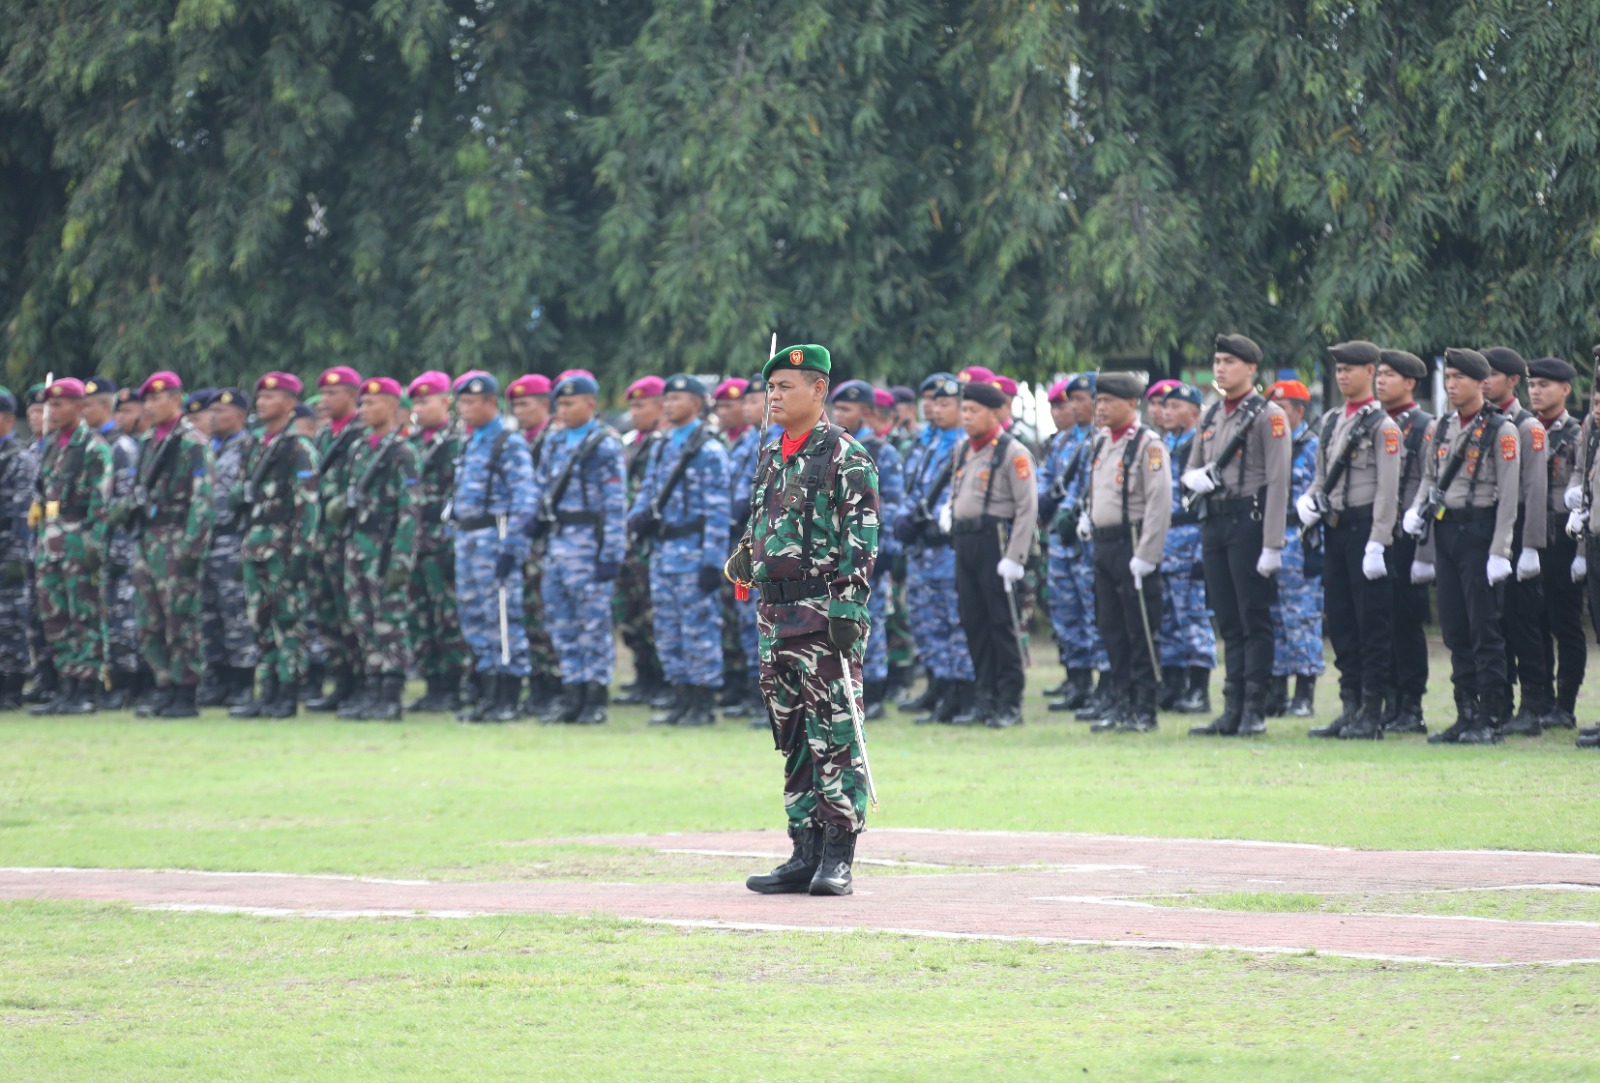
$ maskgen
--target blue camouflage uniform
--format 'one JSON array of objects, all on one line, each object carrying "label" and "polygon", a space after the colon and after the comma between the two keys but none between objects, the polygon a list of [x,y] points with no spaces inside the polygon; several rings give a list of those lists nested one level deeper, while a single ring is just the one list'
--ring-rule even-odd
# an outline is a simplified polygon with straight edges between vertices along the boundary
[{"label": "blue camouflage uniform", "polygon": [[[910,622],[917,653],[934,679],[970,682],[976,678],[965,633],[959,618],[954,550],[947,535],[936,540],[915,542],[907,556],[907,594]],[[930,499],[931,491],[953,460],[954,451],[964,434],[959,427],[943,430],[929,424],[920,431],[905,464],[905,497],[902,514],[925,502],[930,524],[938,522],[940,511],[952,498],[952,487],[946,478],[937,495]]]},{"label": "blue camouflage uniform", "polygon": [[[479,673],[526,677],[529,671],[529,653],[523,617],[522,569],[529,547],[527,528],[535,507],[531,458],[524,438],[499,417],[473,432],[464,444],[452,499],[458,607],[461,629]],[[498,597],[503,586],[506,595],[509,662],[502,662]],[[507,577],[497,580],[496,566],[502,553],[512,558]],[[500,538],[495,519],[506,515],[506,536]]]},{"label": "blue camouflage uniform", "polygon": [[1163,614],[1158,636],[1158,652],[1161,666],[1191,669],[1214,669],[1216,665],[1216,642],[1211,611],[1207,605],[1201,550],[1201,527],[1193,512],[1185,511],[1181,503],[1182,491],[1179,479],[1186,469],[1195,434],[1193,429],[1167,439],[1172,478],[1172,516],[1162,562],[1165,587]]},{"label": "blue camouflage uniform", "polygon": [[249,618],[244,585],[242,547],[248,516],[234,505],[234,490],[242,485],[245,454],[251,438],[243,428],[227,438],[211,438],[213,454],[213,487],[216,515],[210,549],[204,564],[202,583],[202,607],[206,629],[203,639],[208,670],[227,665],[249,670],[259,663],[259,650],[255,630]]},{"label": "blue camouflage uniform", "polygon": [[870,627],[875,634],[869,635],[863,667],[863,680],[870,682],[888,681],[888,662],[887,609],[890,596],[889,572],[893,559],[900,554],[901,545],[894,535],[894,528],[905,508],[906,486],[904,462],[897,448],[888,440],[877,435],[869,425],[864,425],[854,434],[877,465],[879,480],[880,547],[868,603]]},{"label": "blue camouflage uniform", "polygon": [[[661,517],[650,555],[650,585],[656,646],[668,684],[720,689],[723,679],[721,660],[721,570],[728,556],[729,490],[727,449],[717,440],[702,431],[707,422],[699,420],[671,429],[666,438],[655,445],[629,515],[630,519],[648,511],[693,443],[703,441],[660,509]],[[718,580],[711,591],[701,590],[701,570],[714,568]]]},{"label": "blue camouflage uniform", "polygon": [[34,499],[39,461],[31,446],[25,444],[20,436],[13,433],[0,439],[0,676],[9,682],[0,692],[8,696],[20,694],[22,677],[30,668],[30,627],[36,614],[31,578],[35,532],[28,527],[28,513]]},{"label": "blue camouflage uniform", "polygon": [[1308,423],[1302,423],[1293,431],[1293,453],[1288,525],[1285,533],[1281,568],[1278,574],[1278,601],[1271,607],[1275,648],[1272,676],[1321,675],[1325,668],[1322,637],[1323,598],[1320,571],[1308,577],[1301,528],[1295,512],[1295,502],[1310,489],[1314,479],[1318,437]]},{"label": "blue camouflage uniform", "polygon": [[[1047,581],[1048,607],[1062,665],[1067,669],[1109,671],[1110,664],[1095,616],[1093,543],[1080,540],[1076,533],[1076,516],[1069,511],[1065,523],[1066,538],[1050,531],[1057,518],[1043,524],[1047,534]],[[1057,432],[1049,445],[1037,475],[1040,500],[1050,494],[1081,447],[1083,455],[1060,502],[1060,508],[1081,507],[1089,479],[1088,444],[1095,433],[1091,426],[1075,425],[1070,429]]]},{"label": "blue camouflage uniform", "polygon": [[[137,539],[128,527],[114,527],[109,531],[106,565],[102,573],[102,595],[105,614],[105,637],[107,666],[112,672],[128,675],[136,673],[140,663],[136,624],[136,601],[132,570],[136,556]],[[112,499],[117,506],[129,502],[133,494],[138,466],[139,447],[136,441],[119,430],[114,420],[109,420],[98,429],[112,449],[114,477]]]},{"label": "blue camouflage uniform", "polygon": [[[730,549],[743,534],[749,521],[751,488],[762,447],[762,436],[757,425],[749,425],[728,449]],[[738,641],[748,668],[748,675],[752,680],[758,676],[759,662],[758,636],[755,602],[735,602],[732,611],[736,615]]]},{"label": "blue camouflage uniform", "polygon": [[[612,603],[616,575],[627,549],[623,452],[620,440],[595,417],[573,429],[554,431],[547,437],[535,485],[535,507],[542,507],[554,485],[581,451],[585,457],[574,466],[567,486],[552,510],[556,516],[547,540],[542,588],[546,626],[556,653],[563,685],[611,684],[615,662]],[[597,575],[602,564],[609,566],[607,576]]]}]

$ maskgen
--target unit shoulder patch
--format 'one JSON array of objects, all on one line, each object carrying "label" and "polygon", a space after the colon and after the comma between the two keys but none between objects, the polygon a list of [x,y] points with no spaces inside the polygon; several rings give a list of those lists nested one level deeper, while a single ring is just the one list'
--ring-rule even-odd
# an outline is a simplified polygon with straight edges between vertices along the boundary
[{"label": "unit shoulder patch", "polygon": [[1385,431],[1384,438],[1384,449],[1386,454],[1391,455],[1398,454],[1400,443],[1400,434],[1398,430],[1392,428]]},{"label": "unit shoulder patch", "polygon": [[1515,435],[1508,433],[1500,437],[1501,458],[1506,461],[1514,461],[1517,457],[1517,439]]},{"label": "unit shoulder patch", "polygon": [[1271,434],[1274,439],[1281,439],[1285,437],[1287,433],[1287,426],[1285,417],[1281,415],[1273,415],[1271,418]]},{"label": "unit shoulder patch", "polygon": [[1027,480],[1032,476],[1031,465],[1027,456],[1020,455],[1013,458],[1012,462],[1016,475],[1019,480]]}]

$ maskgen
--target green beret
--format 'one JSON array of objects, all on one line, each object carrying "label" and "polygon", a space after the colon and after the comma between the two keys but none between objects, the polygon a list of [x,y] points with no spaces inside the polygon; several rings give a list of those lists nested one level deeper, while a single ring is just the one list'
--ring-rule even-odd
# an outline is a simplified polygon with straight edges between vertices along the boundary
[{"label": "green beret", "polygon": [[807,369],[831,376],[831,358],[828,350],[823,346],[812,344],[803,344],[782,348],[767,362],[762,371],[763,379],[770,380],[772,373],[779,369]]}]

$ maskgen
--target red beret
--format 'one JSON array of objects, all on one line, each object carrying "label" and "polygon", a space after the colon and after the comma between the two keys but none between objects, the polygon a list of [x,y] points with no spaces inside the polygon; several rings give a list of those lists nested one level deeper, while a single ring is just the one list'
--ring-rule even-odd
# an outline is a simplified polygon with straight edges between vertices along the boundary
[{"label": "red beret", "polygon": [[717,401],[729,401],[741,399],[747,392],[749,385],[749,381],[743,378],[733,377],[724,380],[718,385],[713,393],[713,398]]},{"label": "red beret", "polygon": [[402,390],[397,380],[387,377],[370,377],[363,383],[361,390],[362,394],[371,394],[388,395],[398,398],[402,395]]},{"label": "red beret", "polygon": [[958,374],[958,379],[963,382],[977,382],[992,383],[995,379],[995,374],[986,367],[977,365],[963,367]]},{"label": "red beret", "polygon": [[875,407],[886,409],[892,409],[895,405],[895,398],[892,392],[885,389],[878,388],[874,388],[873,393]]},{"label": "red beret", "polygon": [[318,379],[318,387],[323,388],[333,386],[349,386],[354,387],[361,383],[361,377],[354,369],[347,366],[335,366],[324,371]]},{"label": "red beret", "polygon": [[1007,376],[997,374],[993,378],[993,383],[1007,396],[1015,397],[1018,393],[1018,386],[1015,380]]},{"label": "red beret", "polygon": [[141,397],[156,392],[183,390],[182,380],[173,372],[164,370],[154,373],[145,380],[139,389]]},{"label": "red beret", "polygon": [[547,377],[537,374],[528,374],[520,377],[510,383],[507,388],[505,394],[508,401],[513,401],[523,397],[546,396],[551,392],[551,382]]},{"label": "red beret", "polygon": [[665,391],[665,381],[661,377],[652,375],[641,378],[631,383],[624,394],[627,401],[663,396]]},{"label": "red beret", "polygon": [[1047,393],[1047,401],[1053,403],[1066,401],[1067,397],[1067,390],[1070,380],[1067,378],[1063,378],[1052,384]]},{"label": "red beret", "polygon": [[259,378],[255,385],[255,391],[258,395],[264,390],[270,390],[283,391],[298,396],[303,392],[303,382],[295,375],[279,371],[272,371]]},{"label": "red beret", "polygon": [[408,395],[413,398],[430,395],[447,393],[451,383],[449,376],[441,371],[430,370],[416,377],[410,384],[408,388]]},{"label": "red beret", "polygon": [[82,399],[86,396],[83,382],[74,378],[64,378],[52,382],[47,392],[47,397],[51,399]]}]

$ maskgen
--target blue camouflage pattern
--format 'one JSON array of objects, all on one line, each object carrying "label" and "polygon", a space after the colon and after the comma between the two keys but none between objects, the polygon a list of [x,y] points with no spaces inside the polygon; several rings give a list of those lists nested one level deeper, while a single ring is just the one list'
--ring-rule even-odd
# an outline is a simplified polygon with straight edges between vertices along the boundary
[{"label": "blue camouflage pattern", "polygon": [[906,478],[904,461],[895,445],[864,425],[854,434],[878,466],[879,486],[880,545],[868,606],[871,634],[868,638],[863,667],[863,680],[874,682],[886,681],[888,676],[888,636],[886,632],[891,585],[890,571],[893,559],[901,554],[903,547],[893,532],[906,508]]},{"label": "blue camouflage pattern", "polygon": [[[941,544],[915,544],[906,555],[908,616],[917,654],[933,678],[970,682],[976,678],[967,641],[959,619],[953,547],[946,541]],[[905,464],[906,494],[901,514],[908,514],[925,500],[964,436],[959,426],[945,431],[929,424],[920,431]],[[937,522],[939,514],[952,498],[952,487],[947,481],[936,500],[928,501],[932,524]]]},{"label": "blue camouflage pattern", "polygon": [[1188,454],[1193,442],[1195,429],[1167,439],[1171,472],[1173,526],[1169,527],[1161,568],[1164,580],[1163,613],[1157,641],[1159,660],[1162,667],[1215,669],[1217,653],[1212,611],[1208,607],[1203,573],[1200,526],[1198,522],[1178,524],[1177,517],[1182,513],[1180,476],[1187,467]]},{"label": "blue camouflage pattern", "polygon": [[[521,433],[508,430],[504,418],[497,417],[465,440],[456,476],[452,505],[456,544],[455,559],[460,625],[478,673],[528,676],[529,660],[522,600],[522,569],[529,547],[527,528],[535,507],[531,457]],[[506,516],[507,532],[502,540],[495,526],[467,531],[458,524],[483,515]],[[509,662],[502,662],[498,600],[503,586],[507,602]],[[513,569],[505,581],[496,580],[496,565],[501,552],[513,557]],[[497,467],[491,480],[491,460],[494,444],[503,431],[507,434]]]},{"label": "blue camouflage pattern", "polygon": [[202,635],[206,667],[229,666],[253,669],[259,662],[260,652],[254,627],[250,620],[244,582],[242,550],[245,526],[243,509],[235,510],[235,490],[243,485],[244,456],[251,439],[247,431],[242,429],[228,438],[210,440],[213,453],[213,492],[216,516],[210,548],[203,566],[202,593]]},{"label": "blue camouflage pattern", "polygon": [[[611,684],[615,663],[612,602],[615,582],[595,579],[599,563],[622,564],[627,548],[623,450],[619,438],[608,429],[583,462],[577,465],[555,511],[559,513],[600,513],[604,519],[598,527],[590,524],[553,525],[547,539],[542,591],[546,627],[557,657],[563,685],[590,683]],[[589,436],[601,426],[597,418],[575,429],[554,431],[547,438],[534,486],[534,507],[541,507],[546,495]]]},{"label": "blue camouflage pattern", "polygon": [[[136,595],[133,584],[132,570],[136,561],[137,539],[128,527],[113,527],[108,531],[107,562],[101,573],[101,590],[104,610],[105,654],[108,666],[113,672],[130,673],[137,671],[140,661],[137,636]],[[131,502],[136,481],[139,453],[137,441],[119,430],[114,421],[108,421],[98,429],[112,449],[113,471],[113,506],[121,506]]]},{"label": "blue camouflage pattern", "polygon": [[[1094,596],[1093,542],[1081,542],[1074,532],[1068,542],[1050,532],[1053,520],[1039,524],[1046,535],[1047,552],[1046,563],[1047,606],[1061,662],[1067,668],[1109,671],[1110,663],[1098,627]],[[1071,459],[1093,436],[1093,428],[1077,424],[1068,430],[1058,431],[1047,448],[1037,473],[1038,495],[1045,498],[1066,470]],[[1081,505],[1090,475],[1089,463],[1084,461],[1067,487],[1062,502],[1063,507]]]},{"label": "blue camouflage pattern", "polygon": [[[721,688],[723,681],[721,654],[722,614],[720,589],[702,594],[697,583],[701,567],[721,569],[727,558],[731,492],[727,449],[716,439],[706,439],[661,507],[660,531],[651,543],[650,580],[656,646],[666,680],[671,684]],[[630,518],[648,511],[689,449],[691,440],[705,422],[697,420],[670,430],[666,438],[655,445],[629,514]],[[680,537],[666,537],[668,533],[692,528],[699,527]]]},{"label": "blue camouflage pattern", "polygon": [[[761,434],[757,426],[749,425],[728,449],[729,503],[730,532],[729,537],[729,552],[743,533],[749,520],[751,489],[762,446]],[[736,639],[746,667],[746,675],[753,679],[757,676],[759,667],[759,639],[754,601],[739,602],[735,600],[730,611],[736,622]]]},{"label": "blue camouflage pattern", "polygon": [[33,500],[40,459],[15,433],[0,439],[0,674],[15,676],[26,673],[30,667],[30,631],[37,617],[33,599],[33,565],[34,531],[28,527],[27,518]]},{"label": "blue camouflage pattern", "polygon": [[[1286,529],[1278,582],[1278,600],[1271,609],[1275,647],[1272,676],[1321,675],[1325,669],[1322,630],[1323,597],[1321,577],[1307,578],[1301,527],[1294,525]],[[1289,507],[1292,513],[1296,501],[1312,487],[1319,437],[1303,422],[1292,435],[1297,447],[1292,463]]]}]

